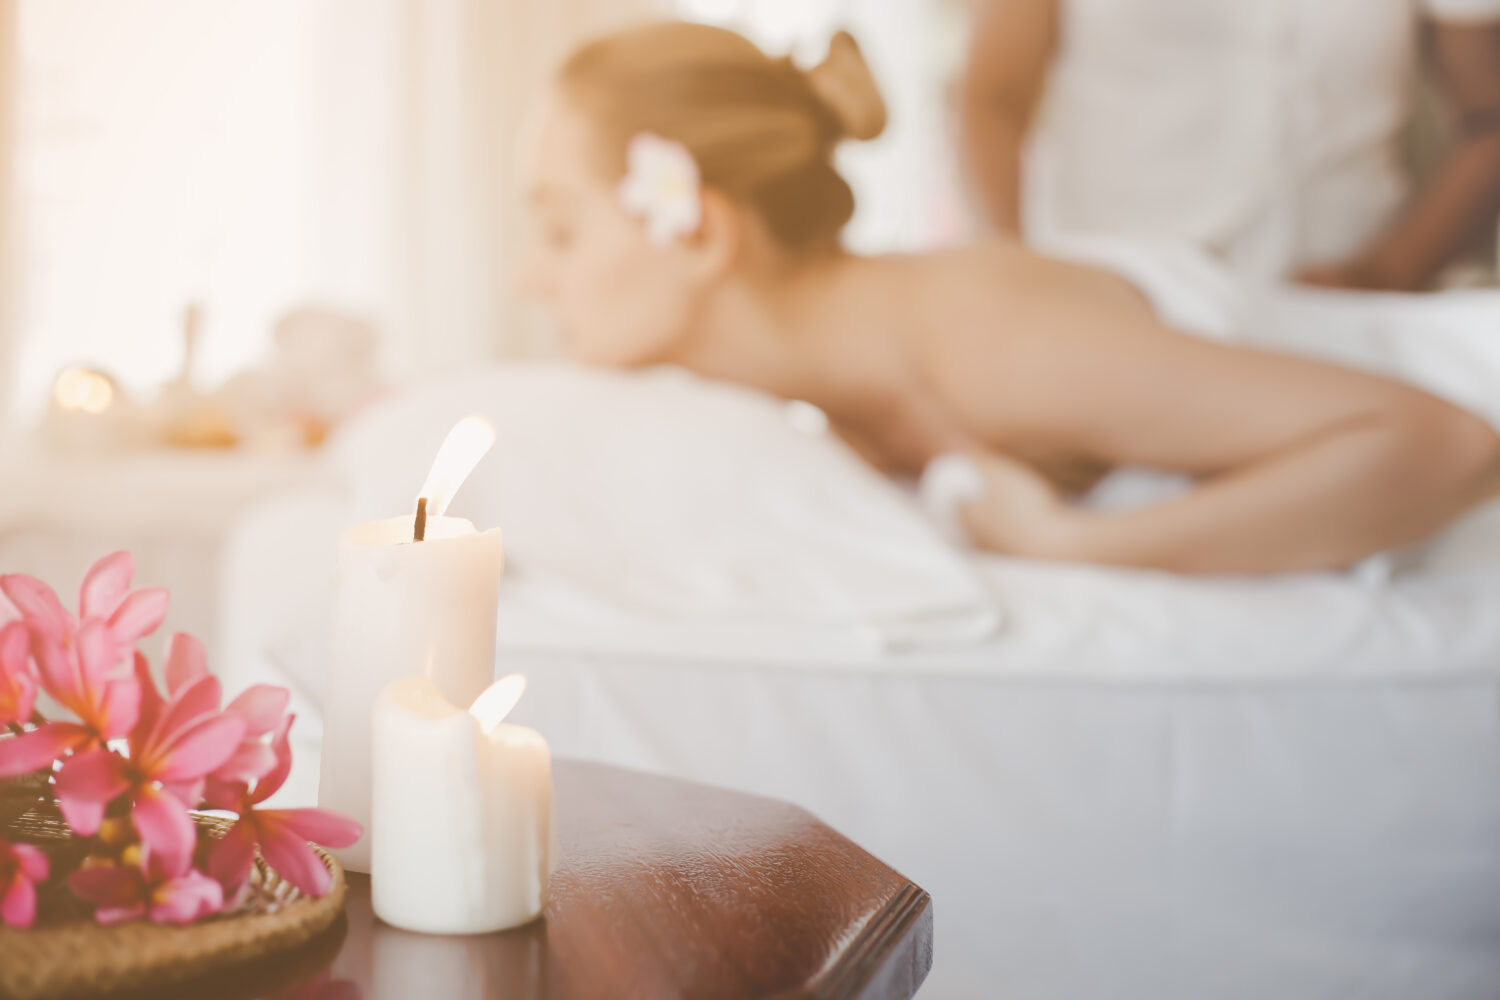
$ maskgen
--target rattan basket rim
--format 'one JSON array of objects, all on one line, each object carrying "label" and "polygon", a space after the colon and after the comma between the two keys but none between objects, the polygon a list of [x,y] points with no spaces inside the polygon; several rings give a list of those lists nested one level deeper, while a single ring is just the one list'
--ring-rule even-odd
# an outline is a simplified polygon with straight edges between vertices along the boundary
[{"label": "rattan basket rim", "polygon": [[[313,847],[334,880],[329,892],[318,899],[304,895],[258,858],[247,899],[238,910],[182,927],[140,921],[104,926],[87,919],[70,920],[22,930],[0,927],[0,1000],[56,1000],[162,987],[211,973],[216,969],[276,954],[309,942],[334,924],[343,911],[347,885],[342,867],[327,851]],[[20,816],[0,825],[0,837],[54,848],[73,839],[59,815],[46,803],[39,802]],[[223,836],[233,820],[195,812],[193,821],[212,836]]]}]

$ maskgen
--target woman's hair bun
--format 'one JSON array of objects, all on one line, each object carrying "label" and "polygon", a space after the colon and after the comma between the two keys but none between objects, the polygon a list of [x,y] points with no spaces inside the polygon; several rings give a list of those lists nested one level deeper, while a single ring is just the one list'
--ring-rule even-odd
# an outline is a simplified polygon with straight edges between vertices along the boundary
[{"label": "woman's hair bun", "polygon": [[807,80],[820,100],[832,113],[842,132],[840,136],[859,140],[873,139],[883,131],[887,121],[887,109],[875,79],[854,38],[846,31],[840,31],[832,38],[827,55],[822,62],[807,72]]}]

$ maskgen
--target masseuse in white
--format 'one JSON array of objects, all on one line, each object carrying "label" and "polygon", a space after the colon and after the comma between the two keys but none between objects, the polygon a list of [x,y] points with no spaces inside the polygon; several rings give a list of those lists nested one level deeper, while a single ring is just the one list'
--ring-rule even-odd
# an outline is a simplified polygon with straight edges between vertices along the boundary
[{"label": "masseuse in white", "polygon": [[[1060,233],[1111,232],[1187,241],[1221,256],[1240,273],[1264,279],[1295,275],[1320,284],[1416,290],[1476,240],[1494,244],[1500,197],[1500,0],[979,0],[963,100],[969,167],[993,224],[1043,241]],[[1411,120],[1423,49],[1453,122],[1454,142],[1421,191],[1414,191],[1402,162],[1401,139]]]}]

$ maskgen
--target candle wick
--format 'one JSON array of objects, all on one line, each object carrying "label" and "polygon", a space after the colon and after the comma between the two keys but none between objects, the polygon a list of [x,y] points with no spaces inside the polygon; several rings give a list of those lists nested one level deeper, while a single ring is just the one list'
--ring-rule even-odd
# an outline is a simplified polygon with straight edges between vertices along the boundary
[{"label": "candle wick", "polygon": [[417,502],[417,506],[414,527],[414,541],[419,542],[424,540],[426,531],[428,498],[420,497]]}]

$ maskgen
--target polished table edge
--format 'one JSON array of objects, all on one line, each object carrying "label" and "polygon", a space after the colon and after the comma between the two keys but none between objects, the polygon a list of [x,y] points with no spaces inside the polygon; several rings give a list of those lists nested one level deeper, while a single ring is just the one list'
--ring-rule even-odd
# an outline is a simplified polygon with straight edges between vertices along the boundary
[{"label": "polished table edge", "polygon": [[892,997],[912,997],[931,970],[933,959],[933,909],[930,894],[909,882],[857,936],[848,948],[821,978],[815,996],[829,1000],[887,1000]]}]

